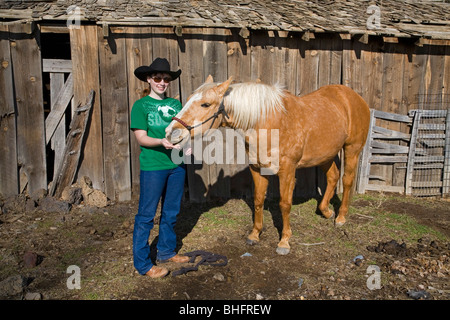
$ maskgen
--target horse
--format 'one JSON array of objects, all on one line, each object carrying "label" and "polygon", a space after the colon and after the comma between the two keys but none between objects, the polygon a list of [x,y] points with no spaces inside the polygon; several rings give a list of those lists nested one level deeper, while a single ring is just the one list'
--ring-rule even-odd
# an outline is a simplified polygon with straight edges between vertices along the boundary
[{"label": "horse", "polygon": [[[180,112],[174,117],[166,130],[166,138],[174,144],[183,143],[220,126],[225,126],[235,129],[250,130],[258,141],[262,141],[261,132],[277,131],[279,143],[267,142],[268,156],[278,159],[276,165],[269,164],[256,156],[256,161],[249,165],[254,184],[254,215],[253,228],[247,239],[247,243],[252,245],[259,242],[263,224],[263,208],[269,180],[267,173],[262,175],[262,170],[272,170],[279,178],[280,197],[279,204],[283,223],[281,235],[276,251],[279,255],[287,255],[290,251],[289,240],[292,234],[289,217],[292,204],[296,169],[319,166],[326,174],[327,187],[318,208],[323,217],[330,219],[335,217],[334,211],[328,207],[334,194],[337,183],[340,177],[340,170],[336,162],[338,153],[343,149],[344,164],[343,191],[339,213],[334,222],[337,227],[345,223],[350,201],[351,191],[357,169],[359,155],[365,144],[369,128],[370,116],[369,107],[362,97],[349,87],[342,85],[328,85],[303,96],[297,96],[276,85],[270,85],[258,82],[232,83],[232,77],[221,83],[214,83],[210,75],[204,84],[193,92]],[[246,152],[250,152],[249,144],[250,135],[245,137]]]}]

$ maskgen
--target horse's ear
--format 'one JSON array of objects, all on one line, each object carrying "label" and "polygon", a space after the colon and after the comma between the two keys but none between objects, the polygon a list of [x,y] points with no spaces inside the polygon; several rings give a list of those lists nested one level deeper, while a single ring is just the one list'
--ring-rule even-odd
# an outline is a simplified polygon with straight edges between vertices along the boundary
[{"label": "horse's ear", "polygon": [[226,81],[216,87],[215,90],[220,96],[223,96],[227,90],[232,81],[232,76],[230,76],[230,78]]},{"label": "horse's ear", "polygon": [[213,83],[213,78],[211,74],[209,75],[208,76],[206,80],[205,83]]}]

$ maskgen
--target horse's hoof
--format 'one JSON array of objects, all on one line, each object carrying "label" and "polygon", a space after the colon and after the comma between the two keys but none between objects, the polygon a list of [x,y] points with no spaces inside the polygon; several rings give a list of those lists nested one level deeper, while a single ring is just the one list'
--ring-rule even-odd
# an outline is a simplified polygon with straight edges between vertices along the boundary
[{"label": "horse's hoof", "polygon": [[290,248],[277,247],[276,252],[278,253],[276,254],[282,255],[286,255],[290,252]]},{"label": "horse's hoof", "polygon": [[337,221],[336,219],[335,223],[335,227],[340,227],[344,225],[345,223],[345,221]]},{"label": "horse's hoof", "polygon": [[330,210],[331,212],[331,214],[327,217],[326,215],[325,218],[328,219],[333,219],[335,216],[335,212]]},{"label": "horse's hoof", "polygon": [[257,244],[258,242],[259,241],[248,239],[246,241],[247,244],[252,246]]}]

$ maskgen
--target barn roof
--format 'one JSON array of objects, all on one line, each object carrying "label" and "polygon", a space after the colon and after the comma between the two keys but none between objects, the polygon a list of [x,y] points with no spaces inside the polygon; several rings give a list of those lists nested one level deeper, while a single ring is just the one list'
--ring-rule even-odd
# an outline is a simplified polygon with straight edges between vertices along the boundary
[{"label": "barn roof", "polygon": [[[440,39],[450,39],[450,3],[446,0],[436,1],[402,0],[363,1],[357,0],[315,0],[310,1],[296,0],[279,0],[275,1],[263,0],[136,0],[4,0],[0,2],[0,20],[9,21],[13,19],[55,20],[64,21],[76,12],[67,9],[73,5],[78,6],[82,21],[93,21],[97,23],[183,26],[242,28],[307,32],[332,32],[407,37],[422,37]],[[379,13],[380,20],[378,25],[376,18]],[[379,11],[371,6],[377,4]]]}]

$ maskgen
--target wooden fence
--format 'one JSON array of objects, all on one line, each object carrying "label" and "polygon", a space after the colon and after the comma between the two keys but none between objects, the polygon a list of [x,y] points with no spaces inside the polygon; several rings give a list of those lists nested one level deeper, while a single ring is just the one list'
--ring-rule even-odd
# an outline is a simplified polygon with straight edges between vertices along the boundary
[{"label": "wooden fence", "polygon": [[[359,37],[346,34],[304,34],[270,31],[251,31],[248,35],[239,33],[239,29],[205,28],[183,28],[175,33],[172,27],[126,26],[110,26],[107,30],[97,25],[81,25],[79,29],[72,28],[67,35],[70,40],[71,54],[71,80],[73,84],[73,106],[85,103],[91,89],[96,93],[77,176],[88,176],[96,188],[104,191],[111,200],[128,200],[139,188],[139,148],[129,129],[129,113],[133,102],[139,98],[145,86],[132,73],[137,66],[150,64],[155,57],[167,57],[174,68],[178,65],[183,71],[180,78],[171,84],[169,94],[173,96],[179,95],[182,102],[211,74],[217,82],[233,76],[236,81],[260,80],[267,83],[280,83],[297,95],[306,94],[324,85],[340,83],[352,87],[376,110],[405,115],[417,106],[416,95],[450,94],[450,41],[424,40],[416,43],[412,40],[383,37]],[[33,29],[32,25],[19,23],[0,26],[0,88],[1,144],[0,194],[7,195],[27,191],[31,194],[42,188],[46,189],[53,178],[54,159],[47,157],[49,138],[46,128],[50,121],[52,111],[44,112],[42,90],[44,84],[42,74],[48,70],[40,55],[40,32],[54,32],[51,26]],[[251,195],[251,179],[246,165],[194,164],[189,166],[188,175],[189,197],[191,201],[202,201],[209,196],[238,197]],[[324,175],[316,168],[298,170],[295,196],[315,197],[325,185]],[[69,73],[64,72],[64,80],[55,80],[54,88],[67,88],[66,94],[52,94],[51,108],[64,104],[69,94]],[[388,129],[409,134],[406,124],[394,123]],[[269,197],[277,197],[277,178],[271,177],[273,182],[268,192]],[[378,175],[387,181],[392,180],[392,168],[381,170]],[[55,130],[51,140],[64,136],[63,130]],[[71,118],[71,112],[66,111],[63,116]],[[401,185],[402,181],[396,181],[395,185]]]}]

